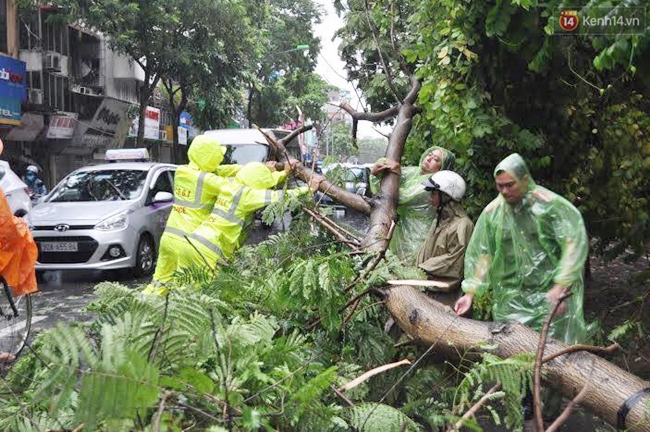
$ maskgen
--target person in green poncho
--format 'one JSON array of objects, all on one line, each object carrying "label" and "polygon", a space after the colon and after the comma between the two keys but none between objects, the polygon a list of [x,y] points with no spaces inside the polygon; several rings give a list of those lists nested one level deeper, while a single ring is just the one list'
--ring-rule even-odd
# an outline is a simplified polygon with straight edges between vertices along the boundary
[{"label": "person in green poncho", "polygon": [[[401,167],[397,161],[389,161],[383,158],[376,162],[371,173],[377,176],[382,172],[387,170],[400,175],[399,202],[397,208],[398,220],[389,246],[390,250],[403,260],[411,262],[423,241],[423,234],[427,232],[435,217],[435,212],[430,203],[430,194],[424,190],[422,183],[435,173],[441,170],[453,170],[455,163],[455,155],[450,151],[440,146],[432,146],[423,153],[418,166]],[[373,193],[377,193],[379,189],[379,179],[375,177],[370,180]]]},{"label": "person in green poncho", "polygon": [[497,321],[515,320],[539,331],[551,307],[567,287],[573,295],[563,302],[550,328],[550,336],[567,343],[586,342],[591,330],[584,321],[583,308],[583,272],[588,253],[588,239],[582,216],[572,204],[562,197],[534,182],[522,157],[517,154],[511,154],[498,164],[493,174],[500,195],[486,206],[477,222],[465,255],[464,281],[461,286],[465,295],[456,302],[454,309],[458,315],[463,315],[469,311],[475,299],[488,298],[492,308],[493,319]]}]

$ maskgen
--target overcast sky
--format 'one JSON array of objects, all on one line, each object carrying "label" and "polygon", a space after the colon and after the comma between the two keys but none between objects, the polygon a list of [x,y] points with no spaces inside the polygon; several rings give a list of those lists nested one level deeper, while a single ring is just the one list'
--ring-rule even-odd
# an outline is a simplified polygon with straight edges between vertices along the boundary
[{"label": "overcast sky", "polygon": [[[340,59],[338,53],[339,39],[332,40],[335,31],[339,28],[343,26],[343,21],[337,16],[331,1],[325,0],[317,0],[325,9],[326,13],[323,17],[323,22],[315,27],[315,34],[320,37],[322,41],[322,46],[316,70],[330,84],[348,91],[351,99],[350,103],[355,110],[362,111],[361,104],[355,93],[354,88],[346,79],[347,75],[344,69],[344,64]],[[362,120],[359,124],[358,137],[382,137],[382,135],[373,130],[373,123]]]}]

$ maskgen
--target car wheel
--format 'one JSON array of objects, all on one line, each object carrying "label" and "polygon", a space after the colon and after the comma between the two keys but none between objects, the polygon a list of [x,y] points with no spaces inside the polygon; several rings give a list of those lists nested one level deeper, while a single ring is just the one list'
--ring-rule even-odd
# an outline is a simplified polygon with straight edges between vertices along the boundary
[{"label": "car wheel", "polygon": [[133,271],[134,277],[139,278],[149,276],[153,273],[155,252],[153,241],[150,235],[144,233],[140,238],[136,251],[136,262]]}]

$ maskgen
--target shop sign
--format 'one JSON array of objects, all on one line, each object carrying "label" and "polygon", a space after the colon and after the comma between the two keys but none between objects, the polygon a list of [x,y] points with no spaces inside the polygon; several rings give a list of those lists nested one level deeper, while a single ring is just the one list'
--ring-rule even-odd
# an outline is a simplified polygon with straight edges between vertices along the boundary
[{"label": "shop sign", "polygon": [[[147,106],[145,112],[144,129],[144,139],[159,140],[160,138],[160,121],[161,109]],[[136,117],[132,122],[129,132],[129,136],[137,136],[139,127],[139,117]]]},{"label": "shop sign", "polygon": [[126,120],[126,114],[129,104],[125,102],[114,99],[104,98],[93,118],[89,123],[83,123],[83,127],[77,127],[77,136],[81,136],[79,142],[82,146],[99,147],[118,148],[122,146],[123,142],[115,142],[125,139],[119,133],[119,125]]},{"label": "shop sign", "polygon": [[38,136],[44,128],[44,119],[43,115],[31,113],[24,113],[20,118],[20,126],[17,126],[11,129],[7,135],[7,140],[14,141],[29,141],[27,142],[35,141]]},{"label": "shop sign", "polygon": [[26,100],[26,62],[2,55],[0,55],[0,124],[11,125],[21,125],[21,102]]},{"label": "shop sign", "polygon": [[50,122],[47,134],[47,139],[68,139],[72,138],[77,120],[77,113],[62,113],[66,115],[55,115],[50,118]]}]

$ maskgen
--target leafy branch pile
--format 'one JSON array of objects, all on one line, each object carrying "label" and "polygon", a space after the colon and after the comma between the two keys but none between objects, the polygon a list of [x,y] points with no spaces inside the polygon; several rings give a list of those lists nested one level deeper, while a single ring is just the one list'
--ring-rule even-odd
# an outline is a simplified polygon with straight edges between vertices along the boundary
[{"label": "leafy branch pile", "polygon": [[408,371],[401,367],[379,375],[338,396],[335,390],[370,369],[405,357],[416,359],[423,351],[410,345],[395,349],[393,340],[383,329],[387,315],[378,299],[365,295],[348,323],[344,323],[346,301],[352,296],[393,277],[415,277],[415,269],[404,269],[389,259],[347,293],[343,289],[352,284],[368,257],[352,257],[327,235],[312,231],[307,221],[295,219],[292,231],[273,236],[256,247],[243,247],[233,265],[215,277],[193,269],[179,276],[180,284],[169,297],[147,296],[116,283],[106,282],[96,286],[97,301],[91,306],[98,318],[90,325],[64,324],[40,334],[30,350],[0,381],[0,430],[23,431],[73,429],[82,424],[86,430],[259,430],[421,430],[457,420],[461,409],[482,395],[483,381],[510,377],[504,381],[504,390],[514,389],[509,406],[515,406],[528,373],[519,364],[498,374],[487,374],[488,365],[468,373],[457,394],[453,385],[466,376],[458,369],[430,364]]}]

